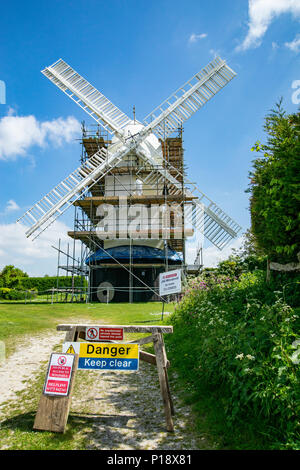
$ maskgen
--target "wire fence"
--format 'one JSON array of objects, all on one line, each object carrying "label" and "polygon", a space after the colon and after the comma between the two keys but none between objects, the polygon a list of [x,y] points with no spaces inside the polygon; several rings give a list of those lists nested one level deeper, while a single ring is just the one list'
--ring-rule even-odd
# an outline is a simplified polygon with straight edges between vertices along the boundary
[{"label": "wire fence", "polygon": [[[7,297],[0,298],[0,304],[11,303],[21,303],[25,304],[40,303],[88,303],[97,302],[104,303],[136,301],[135,298],[138,293],[139,300],[144,295],[145,301],[162,302],[171,302],[180,300],[183,294],[174,294],[166,296],[163,299],[159,294],[159,287],[152,287],[148,289],[144,287],[113,286],[106,285],[95,287],[66,287],[54,288],[43,291],[31,290],[15,290],[13,294],[7,294]],[[128,300],[118,300],[118,295],[123,294],[123,299],[127,293]]]}]

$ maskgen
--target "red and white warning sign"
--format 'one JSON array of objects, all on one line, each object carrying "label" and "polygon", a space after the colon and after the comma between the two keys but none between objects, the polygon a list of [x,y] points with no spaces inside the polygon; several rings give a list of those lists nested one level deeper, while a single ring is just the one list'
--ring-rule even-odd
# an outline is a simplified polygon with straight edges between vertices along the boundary
[{"label": "red and white warning sign", "polygon": [[52,353],[49,364],[48,370],[44,387],[44,394],[51,395],[68,396],[69,388],[75,356],[71,354]]},{"label": "red and white warning sign", "polygon": [[159,278],[159,295],[164,296],[162,295],[167,295],[181,292],[181,271],[180,269],[162,273],[160,273]]},{"label": "red and white warning sign", "polygon": [[105,341],[114,340],[118,341],[119,340],[123,341],[124,337],[123,328],[115,327],[87,327],[86,330],[86,340],[93,341]]}]

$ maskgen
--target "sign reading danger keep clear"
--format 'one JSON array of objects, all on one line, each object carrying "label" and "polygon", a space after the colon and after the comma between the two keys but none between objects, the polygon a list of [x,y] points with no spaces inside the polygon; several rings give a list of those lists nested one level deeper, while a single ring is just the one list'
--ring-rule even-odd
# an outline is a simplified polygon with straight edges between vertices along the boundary
[{"label": "sign reading danger keep clear", "polygon": [[97,343],[75,342],[67,342],[63,344],[63,352],[71,352],[79,354],[78,369],[107,370],[123,370],[136,371],[139,367],[139,345],[132,343]]}]

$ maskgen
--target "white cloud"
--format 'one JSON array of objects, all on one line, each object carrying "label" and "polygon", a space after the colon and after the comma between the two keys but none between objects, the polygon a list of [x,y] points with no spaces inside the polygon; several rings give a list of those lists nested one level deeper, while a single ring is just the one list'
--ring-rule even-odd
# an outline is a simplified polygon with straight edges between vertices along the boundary
[{"label": "white cloud", "polygon": [[285,45],[288,48],[292,51],[296,53],[298,53],[300,50],[300,35],[297,35],[294,40],[290,42],[286,42]]},{"label": "white cloud", "polygon": [[232,253],[232,249],[238,249],[242,247],[244,240],[242,236],[233,241],[231,244],[227,246],[221,251],[215,246],[210,246],[203,249],[203,261],[204,267],[217,267],[219,262],[227,259]]},{"label": "white cloud", "polygon": [[204,237],[202,233],[198,231],[196,231],[192,237],[186,239],[185,251],[186,263],[192,265],[195,263],[195,259],[196,259],[199,248],[204,245]]},{"label": "white cloud", "polygon": [[12,200],[7,201],[6,206],[4,210],[4,214],[6,214],[15,211],[19,210],[21,208],[18,205],[15,201],[11,199]]},{"label": "white cloud", "polygon": [[273,20],[277,17],[285,13],[289,13],[296,19],[300,18],[300,0],[249,0],[248,3],[249,14],[248,33],[242,44],[237,47],[236,50],[241,51],[248,50],[246,49],[257,47],[262,43],[262,39]]},{"label": "white cloud", "polygon": [[213,49],[210,49],[209,52],[215,59],[217,57],[220,56],[220,54],[217,50]]},{"label": "white cloud", "polygon": [[[231,243],[222,250],[219,249],[213,245],[208,246],[202,250],[203,256],[203,263],[204,267],[216,267],[220,261],[226,260],[229,256],[233,254],[232,249],[239,250],[243,246],[244,242],[244,237],[240,236],[232,241]],[[204,237],[202,233],[197,232],[193,237],[187,239],[186,243],[185,252],[187,265],[188,264],[194,265],[195,260],[199,247],[205,244]]]},{"label": "white cloud", "polygon": [[205,33],[198,34],[192,33],[189,38],[189,43],[194,43],[198,41],[207,37],[207,34]]},{"label": "white cloud", "polygon": [[[58,220],[36,239],[34,240],[26,238],[25,231],[25,227],[20,224],[14,223],[0,225],[0,271],[5,265],[12,264],[28,273],[30,276],[56,275],[57,267],[57,251],[51,247],[58,246],[58,240],[61,239],[61,247],[66,251],[67,241],[73,248],[73,241],[67,235],[69,228],[66,224]],[[60,275],[66,275],[63,270]]]},{"label": "white cloud", "polygon": [[59,146],[66,142],[71,142],[80,132],[80,123],[74,117],[70,116],[65,119],[61,118],[55,119],[51,121],[46,121],[40,122],[33,115],[25,116],[14,116],[10,110],[7,116],[0,119],[0,160],[13,160],[20,156],[25,156],[30,148],[33,146],[45,147],[50,142],[55,145]]}]

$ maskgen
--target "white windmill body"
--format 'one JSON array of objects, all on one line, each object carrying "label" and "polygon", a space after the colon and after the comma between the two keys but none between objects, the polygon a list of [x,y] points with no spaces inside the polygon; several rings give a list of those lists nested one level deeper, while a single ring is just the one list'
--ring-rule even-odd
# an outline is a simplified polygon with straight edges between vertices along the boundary
[{"label": "white windmill body", "polygon": [[[188,180],[183,170],[182,153],[182,141],[172,136],[198,110],[228,83],[234,78],[235,74],[222,59],[216,58],[156,108],[141,122],[129,118],[113,104],[101,93],[61,59],[41,72],[97,122],[111,137],[107,145],[101,145],[75,170],[22,216],[18,221],[27,226],[26,236],[35,238],[74,204],[81,206],[92,220],[92,229],[83,236],[90,240],[102,251],[104,258],[109,256],[129,273],[129,284],[138,280],[139,284],[153,293],[155,289],[143,277],[143,271],[134,271],[131,258],[129,264],[114,258],[112,248],[128,246],[135,249],[138,257],[138,246],[167,252],[163,269],[171,269],[172,259],[168,253],[168,248],[177,246],[174,240],[177,226],[182,221],[185,230],[181,250],[184,254],[184,239],[190,235],[204,236],[217,247],[221,249],[234,239],[241,227],[210,199],[193,183]],[[95,237],[95,216],[104,213],[98,210],[100,201],[114,203],[116,197],[124,197],[132,204],[127,213],[137,209],[131,206],[140,202],[142,216],[140,225],[141,231],[137,238],[128,232],[125,236],[119,236],[131,225],[127,219],[123,222],[117,221],[115,235],[99,242],[99,231]],[[168,227],[157,227],[153,220],[161,220],[161,214],[167,208],[169,203],[178,204],[178,215],[175,209]],[[147,217],[147,211],[153,202],[159,205],[160,215],[151,208],[151,217]],[[87,212],[87,200],[99,205]],[[177,150],[179,157],[172,160],[168,153]],[[146,217],[150,222],[152,231],[150,238],[147,230]],[[178,257],[177,262],[186,270],[185,260],[180,262]],[[123,214],[123,207],[119,205],[118,214]],[[97,187],[99,196],[95,196]],[[105,278],[102,282],[111,282]],[[99,299],[103,297],[101,289]],[[178,216],[181,209],[182,217]]]}]

